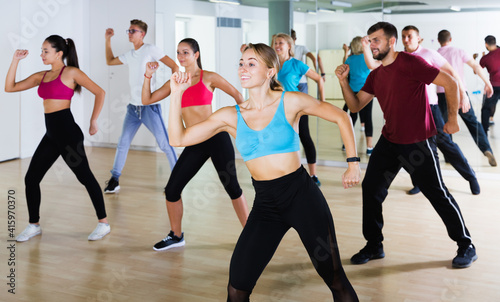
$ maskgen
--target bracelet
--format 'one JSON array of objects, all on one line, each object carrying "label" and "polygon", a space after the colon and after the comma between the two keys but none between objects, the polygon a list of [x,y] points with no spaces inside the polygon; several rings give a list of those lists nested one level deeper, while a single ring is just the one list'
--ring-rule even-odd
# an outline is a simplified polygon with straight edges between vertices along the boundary
[{"label": "bracelet", "polygon": [[348,162],[360,162],[360,157],[350,157],[345,160]]},{"label": "bracelet", "polygon": [[321,73],[321,76],[325,76],[325,73]]},{"label": "bracelet", "polygon": [[145,73],[144,76],[144,77],[148,79],[151,79],[152,77],[153,76],[148,77]]}]

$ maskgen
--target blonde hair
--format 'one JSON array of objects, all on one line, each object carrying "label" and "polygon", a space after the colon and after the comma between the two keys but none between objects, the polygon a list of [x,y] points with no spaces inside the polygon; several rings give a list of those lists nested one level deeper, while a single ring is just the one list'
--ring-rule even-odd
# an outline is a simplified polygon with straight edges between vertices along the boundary
[{"label": "blonde hair", "polygon": [[362,37],[358,36],[357,36],[351,41],[350,45],[351,53],[354,55],[358,55],[363,53]]},{"label": "blonde hair", "polygon": [[274,68],[276,72],[271,78],[270,83],[270,89],[274,91],[284,91],[284,89],[280,82],[277,79],[277,74],[279,71],[280,65],[278,56],[274,49],[265,44],[261,43],[255,44],[249,43],[247,47],[244,49],[243,53],[249,49],[255,50],[254,51],[259,60],[265,64],[267,68]]},{"label": "blonde hair", "polygon": [[[289,54],[290,57],[294,57],[295,44],[294,41],[290,35],[283,33],[278,33],[275,38],[275,39],[280,38],[282,38],[290,45]],[[274,48],[274,45],[273,46]]]}]

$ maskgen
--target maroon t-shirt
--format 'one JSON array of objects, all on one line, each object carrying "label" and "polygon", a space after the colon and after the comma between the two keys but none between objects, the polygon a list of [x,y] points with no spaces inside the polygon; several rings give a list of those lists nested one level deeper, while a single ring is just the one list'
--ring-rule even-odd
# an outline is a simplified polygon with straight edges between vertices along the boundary
[{"label": "maroon t-shirt", "polygon": [[488,72],[490,76],[490,81],[493,87],[499,87],[500,85],[500,47],[495,50],[490,52],[481,58],[480,63],[481,67],[486,67]]},{"label": "maroon t-shirt", "polygon": [[410,144],[419,142],[437,134],[426,92],[425,84],[429,84],[436,78],[440,70],[430,65],[423,58],[402,52],[399,52],[394,62],[386,66],[382,65],[370,73],[362,90],[377,97],[384,115],[385,123],[382,130],[382,135],[391,142],[399,144]]}]

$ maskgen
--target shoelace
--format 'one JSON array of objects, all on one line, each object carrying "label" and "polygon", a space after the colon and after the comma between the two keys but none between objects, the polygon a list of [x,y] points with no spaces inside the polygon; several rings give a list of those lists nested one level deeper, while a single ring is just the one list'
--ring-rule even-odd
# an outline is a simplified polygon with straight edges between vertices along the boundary
[{"label": "shoelace", "polygon": [[170,235],[168,235],[162,240],[166,242],[169,241],[167,240],[173,239]]}]

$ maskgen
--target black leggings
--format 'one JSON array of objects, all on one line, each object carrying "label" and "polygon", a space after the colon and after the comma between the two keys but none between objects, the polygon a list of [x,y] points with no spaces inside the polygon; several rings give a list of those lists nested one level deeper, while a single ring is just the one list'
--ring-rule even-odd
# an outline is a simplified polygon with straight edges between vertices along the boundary
[{"label": "black leggings", "polygon": [[331,291],[335,301],[358,301],[357,296],[343,269],[338,250],[332,216],[326,200],[317,186],[311,179],[304,168],[300,167],[297,171],[276,179],[267,181],[252,181],[256,192],[254,205],[234,250],[231,260],[228,289],[228,301],[249,301],[249,297],[258,279],[272,257],[285,233],[292,227],[297,231],[303,243],[315,268]]},{"label": "black leggings", "polygon": [[308,122],[308,116],[306,115],[302,115],[299,121],[299,137],[301,142],[303,146],[307,161],[308,164],[312,164],[316,163],[316,151],[314,143],[310,135],[309,127]]},{"label": "black leggings", "polygon": [[60,155],[80,182],[84,185],[92,201],[98,219],[107,218],[102,192],[98,183],[90,169],[84,148],[83,141],[84,137],[82,131],[75,122],[70,109],[65,109],[45,115],[46,133],[37,148],[33,156],[25,177],[26,195],[30,223],[38,223],[40,218],[39,214],[41,199],[40,183],[46,173]]},{"label": "black leggings", "polygon": [[210,157],[212,162],[218,173],[219,178],[231,199],[236,199],[242,196],[242,190],[238,182],[236,174],[235,161],[234,162],[235,154],[231,141],[227,132],[223,132],[216,135],[204,142],[196,145],[186,147],[180,156],[172,171],[171,175],[165,188],[166,201],[175,202],[181,198],[181,194],[184,188],[187,184],[196,174]]},{"label": "black leggings", "polygon": [[[368,137],[372,137],[373,135],[373,129],[372,114],[373,100],[371,100],[364,108],[359,111],[359,115],[360,117],[361,123],[365,123],[365,136]],[[358,113],[354,113],[350,112],[351,119],[354,127],[357,120],[357,117]],[[343,108],[344,111],[347,112],[348,108],[347,104],[345,104]]]}]

